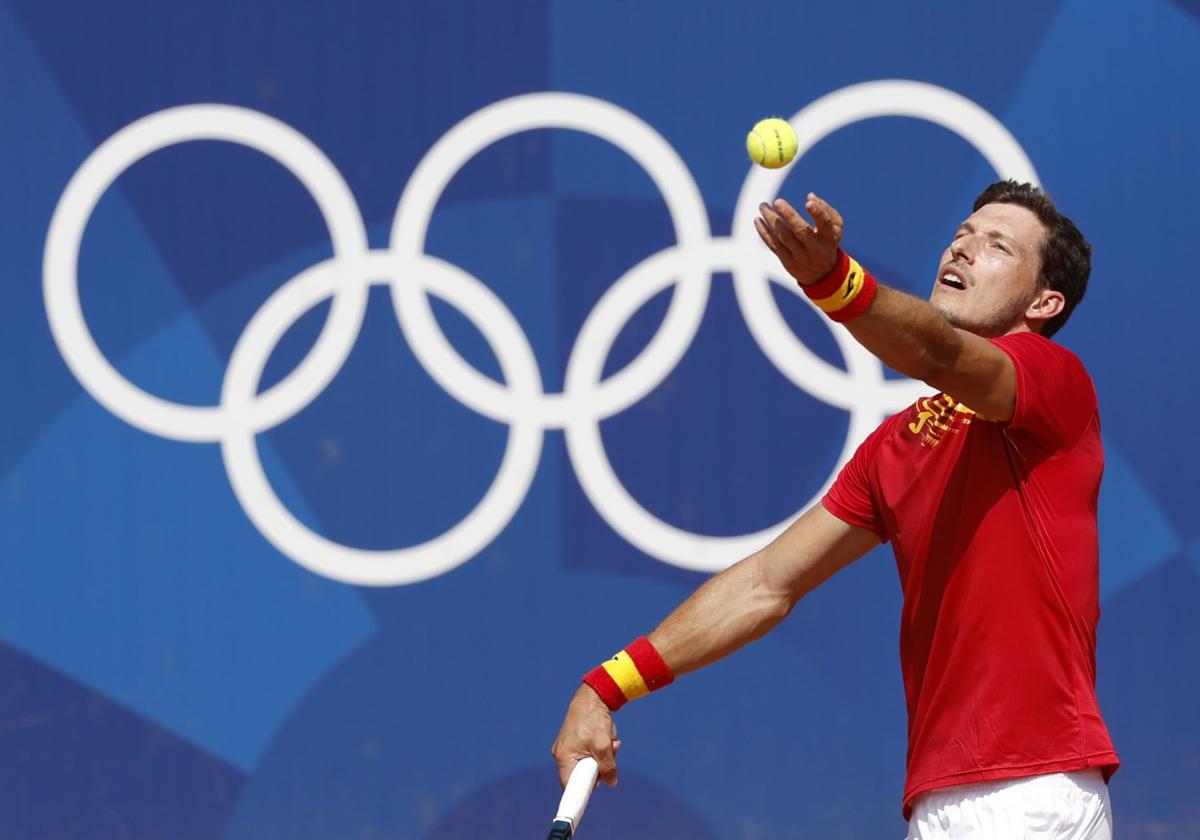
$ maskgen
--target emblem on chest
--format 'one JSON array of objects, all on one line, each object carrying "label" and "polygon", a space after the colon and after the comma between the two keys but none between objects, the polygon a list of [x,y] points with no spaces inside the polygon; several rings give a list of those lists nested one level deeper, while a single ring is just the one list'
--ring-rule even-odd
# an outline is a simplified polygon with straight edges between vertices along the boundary
[{"label": "emblem on chest", "polygon": [[970,425],[976,413],[966,406],[956,401],[952,396],[943,393],[938,396],[919,400],[916,407],[917,412],[916,419],[908,424],[908,429],[911,433],[920,437],[922,446],[935,447],[948,435],[957,434]]}]

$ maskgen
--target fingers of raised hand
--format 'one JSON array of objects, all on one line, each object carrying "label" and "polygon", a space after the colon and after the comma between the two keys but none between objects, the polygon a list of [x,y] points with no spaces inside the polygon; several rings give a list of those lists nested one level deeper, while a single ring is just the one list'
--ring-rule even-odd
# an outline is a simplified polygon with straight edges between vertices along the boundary
[{"label": "fingers of raised hand", "polygon": [[782,259],[785,255],[785,251],[783,247],[776,239],[774,234],[762,218],[756,217],[754,220],[754,226],[764,244],[777,256]]},{"label": "fingers of raised hand", "polygon": [[805,207],[816,223],[815,233],[822,239],[835,245],[839,243],[842,236],[844,222],[839,212],[825,201],[813,193],[809,193],[807,199]]},{"label": "fingers of raised hand", "polygon": [[[801,271],[801,260],[797,258],[796,254],[785,245],[780,242],[774,230],[760,217],[754,220],[756,230],[762,240],[777,258],[780,264],[790,275],[795,276]],[[796,249],[802,253],[803,249],[797,244]]]},{"label": "fingers of raised hand", "polygon": [[[779,207],[765,203],[759,205],[760,218],[778,247],[773,249],[780,258],[790,257],[803,258],[808,244],[804,241],[808,233],[808,227],[801,219],[799,225],[789,219]],[[783,201],[778,199],[777,204],[783,204],[794,218],[799,218],[793,209]]]},{"label": "fingers of raised hand", "polygon": [[808,223],[790,203],[781,198],[777,198],[772,205],[766,205],[780,217],[794,236],[803,241],[803,238],[813,233],[813,229]]},{"label": "fingers of raised hand", "polygon": [[784,199],[777,199],[771,204],[763,203],[758,206],[760,216],[755,219],[755,227],[761,239],[776,256],[788,273],[803,286],[817,282],[836,266],[838,248],[842,234],[843,220],[836,210],[813,193],[809,193],[804,206],[816,223],[815,227]]}]

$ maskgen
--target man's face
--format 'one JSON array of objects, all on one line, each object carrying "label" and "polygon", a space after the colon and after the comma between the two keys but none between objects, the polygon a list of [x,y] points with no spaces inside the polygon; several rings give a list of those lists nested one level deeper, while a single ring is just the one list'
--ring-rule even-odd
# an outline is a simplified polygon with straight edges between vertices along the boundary
[{"label": "man's face", "polygon": [[943,255],[929,302],[954,326],[985,337],[994,337],[1006,334],[1022,324],[1025,312],[1036,295],[1041,264],[1040,252],[1045,230],[1033,212],[1019,205],[994,203],[983,206],[962,223]]}]

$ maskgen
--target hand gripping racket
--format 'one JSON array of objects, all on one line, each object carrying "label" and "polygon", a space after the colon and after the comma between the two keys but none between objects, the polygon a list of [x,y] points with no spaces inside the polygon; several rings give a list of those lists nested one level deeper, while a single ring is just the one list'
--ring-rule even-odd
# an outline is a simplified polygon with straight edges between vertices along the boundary
[{"label": "hand gripping racket", "polygon": [[581,819],[597,780],[598,766],[595,758],[589,756],[580,760],[573,769],[564,790],[548,840],[570,840]]}]

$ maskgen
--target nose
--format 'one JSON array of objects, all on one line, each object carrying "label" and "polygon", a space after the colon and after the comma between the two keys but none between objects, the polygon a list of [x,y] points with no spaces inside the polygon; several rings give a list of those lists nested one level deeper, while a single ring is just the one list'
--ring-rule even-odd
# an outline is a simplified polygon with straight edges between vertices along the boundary
[{"label": "nose", "polygon": [[968,264],[973,264],[973,248],[970,243],[974,238],[970,235],[964,235],[953,240],[950,249],[953,260],[959,260]]}]

